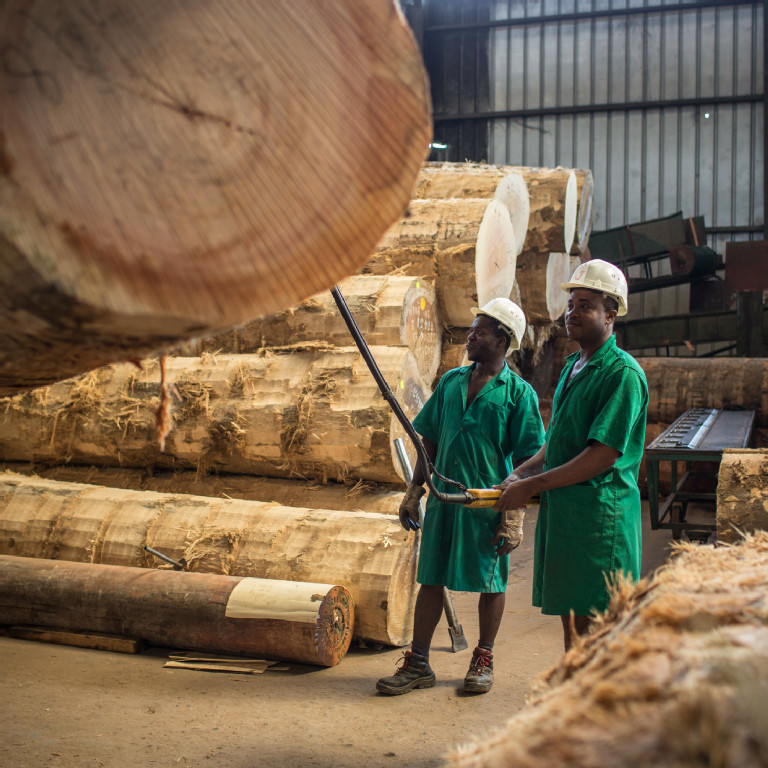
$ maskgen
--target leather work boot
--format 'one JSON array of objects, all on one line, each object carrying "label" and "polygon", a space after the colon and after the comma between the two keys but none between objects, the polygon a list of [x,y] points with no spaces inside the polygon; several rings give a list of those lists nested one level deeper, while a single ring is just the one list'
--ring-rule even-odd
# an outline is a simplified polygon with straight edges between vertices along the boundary
[{"label": "leather work boot", "polygon": [[376,688],[380,693],[388,695],[397,695],[406,693],[416,688],[426,688],[435,686],[436,677],[425,657],[411,651],[404,651],[402,664],[392,676],[382,678],[377,681]]},{"label": "leather work boot", "polygon": [[473,652],[472,660],[464,680],[464,691],[475,693],[484,693],[489,691],[493,684],[493,653],[484,648],[476,647]]}]

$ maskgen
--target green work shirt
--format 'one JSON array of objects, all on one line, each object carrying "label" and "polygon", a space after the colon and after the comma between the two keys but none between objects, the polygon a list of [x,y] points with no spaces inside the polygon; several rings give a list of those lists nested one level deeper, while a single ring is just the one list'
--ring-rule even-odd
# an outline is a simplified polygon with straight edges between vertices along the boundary
[{"label": "green work shirt", "polygon": [[579,356],[577,352],[567,358],[553,400],[551,420],[547,432],[544,471],[564,464],[582,453],[593,440],[616,449],[621,454],[613,467],[585,482],[542,493],[536,531],[534,561],[533,605],[541,607],[544,614],[567,615],[572,609],[576,615],[589,615],[591,610],[604,611],[608,606],[609,596],[605,578],[619,571],[638,579],[640,570],[641,548],[641,504],[637,479],[644,446],[648,390],[645,375],[633,357],[616,346],[615,337],[611,336],[582,369],[569,381],[571,371]]},{"label": "green work shirt", "polygon": [[[503,481],[512,470],[513,462],[536,453],[544,442],[544,432],[536,394],[530,385],[505,366],[499,374],[487,383],[467,408],[466,403],[472,365],[447,371],[414,421],[414,427],[422,436],[437,445],[435,469],[449,479],[457,480],[469,488],[488,488]],[[492,509],[467,509],[457,504],[444,504],[429,496],[421,538],[417,579],[421,584],[441,585],[453,590],[475,592],[501,592],[506,590],[509,556],[498,556],[491,542],[500,521],[500,514]],[[458,489],[433,477],[438,490],[456,494]]]}]

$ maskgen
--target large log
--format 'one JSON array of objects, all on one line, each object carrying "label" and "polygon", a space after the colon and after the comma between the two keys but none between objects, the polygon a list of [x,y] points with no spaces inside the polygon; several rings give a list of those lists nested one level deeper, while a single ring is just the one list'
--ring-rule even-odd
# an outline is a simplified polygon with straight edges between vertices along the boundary
[{"label": "large log", "polygon": [[391,227],[361,271],[365,274],[399,274],[418,275],[434,282],[441,320],[447,326],[465,326],[472,322],[471,308],[478,306],[478,278],[484,291],[491,284],[496,291],[514,283],[515,268],[513,227],[510,217],[504,217],[503,208],[498,201],[483,199],[412,200],[407,216]]},{"label": "large log", "polygon": [[397,515],[405,490],[405,484],[394,485],[369,483],[363,481],[347,484],[238,475],[206,475],[193,471],[150,471],[120,467],[79,466],[71,464],[47,467],[43,465],[7,462],[0,469],[19,474],[40,476],[45,479],[117,488],[176,494],[180,493],[219,498],[230,498],[273,503],[290,507],[307,507]]},{"label": "large log", "polygon": [[435,283],[439,315],[444,326],[464,326],[472,321],[471,308],[478,306],[476,279],[477,253],[475,243],[466,243],[442,249],[434,246],[408,246],[387,248],[376,251],[363,268],[363,274],[391,275],[396,274],[417,275]]},{"label": "large log", "polygon": [[756,423],[762,427],[768,426],[768,359],[750,358],[638,358],[638,362],[646,373],[649,391],[648,421],[670,423],[691,407],[700,407],[722,409],[744,409],[756,411]]},{"label": "large log", "polygon": [[392,0],[344,0],[325,6],[311,1],[217,2],[174,3],[74,0],[65,4],[44,0],[10,0],[0,9],[0,93],[0,337],[0,392],[6,394],[58,380],[116,360],[133,359],[295,304],[360,269],[377,241],[406,208],[431,135],[426,75],[417,46],[398,5]]},{"label": "large log", "polygon": [[493,734],[486,734],[451,755],[450,765],[466,768],[615,768],[722,766],[761,768],[766,764],[765,700],[768,678],[768,533],[758,532],[736,547],[716,547],[694,544],[680,545],[673,560],[647,580],[636,585],[618,583],[607,612],[599,618],[592,633],[581,640],[537,683],[526,707]]},{"label": "large log", "polygon": [[379,514],[281,506],[276,504],[175,494],[122,490],[18,476],[6,473],[0,476],[0,554],[87,563],[141,567],[162,567],[162,563],[144,550],[145,545],[177,560],[185,559],[191,572],[340,585],[349,590],[355,605],[355,636],[390,645],[403,645],[410,641],[417,555],[414,536],[404,531],[396,518]]},{"label": "large log", "polygon": [[[575,238],[581,192],[588,184],[587,177],[591,172],[565,168],[544,168],[517,166],[502,166],[466,163],[427,163],[422,166],[417,178],[412,206],[419,201],[461,198],[487,199],[497,196],[505,202],[509,200],[504,180],[510,174],[520,177],[527,189],[529,206],[525,243],[519,250],[532,249],[549,252],[569,252]],[[587,195],[584,200],[582,227],[591,226],[591,207],[585,204],[592,198]],[[581,188],[577,181],[582,175]],[[518,209],[517,201],[511,209]]]},{"label": "large log", "polygon": [[768,530],[768,449],[749,450],[737,449],[726,449],[723,453],[718,475],[716,517],[717,536],[718,542],[734,543],[740,541],[744,534]]},{"label": "large log", "polygon": [[142,639],[149,643],[166,647],[218,653],[248,655],[333,667],[345,656],[353,634],[354,607],[347,589],[334,585],[93,564],[0,555],[0,622],[7,625],[39,626],[79,632],[97,632]]},{"label": "large log", "polygon": [[[431,382],[439,365],[441,327],[434,288],[425,279],[402,276],[389,276],[357,275],[339,283],[339,289],[367,343],[372,346],[405,346],[412,351],[424,381]],[[348,346],[353,342],[346,324],[328,290],[295,307],[252,321],[240,328],[202,340],[196,346],[195,352],[253,353],[265,347],[300,345],[308,341],[324,341],[335,346]]]},{"label": "large log", "polygon": [[489,203],[490,199],[466,198],[464,199],[415,199],[411,201],[405,214],[387,230],[376,246],[375,252],[392,248],[436,246],[441,250],[461,245],[476,243],[480,225]]},{"label": "large log", "polygon": [[[158,361],[147,360],[142,371],[130,364],[117,364],[9,399],[0,422],[0,457],[6,461],[88,464],[111,466],[181,468],[276,477],[294,477],[342,481],[349,477],[397,484],[403,476],[392,442],[405,432],[383,397],[356,347],[333,347],[278,354],[218,356],[209,354],[201,358],[170,358],[165,369],[181,398],[172,411],[174,425],[161,450],[156,422],[161,392]],[[372,353],[409,419],[418,413],[431,390],[421,379],[411,351],[401,347],[372,347]],[[415,466],[416,454],[408,440],[407,449]]]}]

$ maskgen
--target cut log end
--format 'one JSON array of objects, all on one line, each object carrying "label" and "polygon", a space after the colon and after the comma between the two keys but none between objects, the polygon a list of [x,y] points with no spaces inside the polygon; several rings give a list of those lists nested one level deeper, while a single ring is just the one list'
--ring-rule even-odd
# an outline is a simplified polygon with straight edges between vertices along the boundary
[{"label": "cut log end", "polygon": [[352,599],[348,590],[340,586],[335,586],[324,596],[320,606],[315,631],[315,643],[319,660],[326,666],[334,666],[343,658],[349,647],[353,635],[354,623],[354,608]]}]

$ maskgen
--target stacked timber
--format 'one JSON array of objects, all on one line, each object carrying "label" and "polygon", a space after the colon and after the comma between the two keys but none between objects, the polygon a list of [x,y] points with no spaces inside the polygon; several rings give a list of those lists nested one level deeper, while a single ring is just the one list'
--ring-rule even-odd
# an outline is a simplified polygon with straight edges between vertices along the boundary
[{"label": "stacked timber", "polygon": [[768,532],[768,449],[745,450],[741,449],[726,449],[723,453],[718,474],[716,518],[717,536],[718,542],[733,543],[740,541],[745,534],[760,530]]},{"label": "stacked timber", "polygon": [[[567,294],[560,289],[581,257],[587,258],[587,244],[591,228],[593,179],[590,171],[462,163],[425,163],[418,177],[413,198],[405,217],[389,228],[363,269],[363,273],[424,275],[435,282],[438,304],[447,335],[457,340],[465,337],[472,320],[471,309],[497,297],[511,298],[522,306],[530,323],[519,354],[511,359],[519,371],[536,366],[567,303]],[[444,342],[440,373],[460,363],[461,352]]]},{"label": "stacked timber", "polygon": [[463,768],[533,768],[544,765],[554,768],[636,768],[717,765],[750,768],[765,767],[768,745],[765,723],[765,692],[768,688],[768,533],[758,532],[736,546],[678,545],[678,554],[647,582],[616,584],[608,612],[599,618],[592,632],[580,641],[540,680],[525,709],[494,734],[487,734],[452,755],[449,764]]},{"label": "stacked timber", "polygon": [[0,255],[0,394],[11,394],[78,374],[117,360],[138,359],[187,339],[221,330],[299,302],[361,268],[378,239],[406,207],[430,138],[428,83],[419,50],[398,4],[390,0],[342,0],[326,7],[309,0],[286,4],[274,0],[237,4],[224,13],[214,0],[168,5],[151,0],[56,3],[9,0],[0,9],[0,49],[8,54],[0,73],[3,106],[0,110]]},{"label": "stacked timber", "polygon": [[333,667],[345,654],[351,641],[354,610],[350,593],[342,587],[333,585],[126,567],[9,556],[0,556],[0,620],[3,624],[34,628],[43,620],[45,627],[79,633],[94,633],[122,636],[165,647],[273,658]]},{"label": "stacked timber", "polygon": [[122,490],[6,474],[0,476],[0,492],[4,501],[0,511],[0,555],[143,568],[168,568],[143,549],[147,546],[177,561],[185,560],[188,571],[283,581],[294,581],[339,585],[348,590],[355,605],[355,636],[383,644],[402,645],[410,641],[417,553],[414,536],[404,531],[396,518],[389,515],[282,506],[275,504],[146,491]]}]

